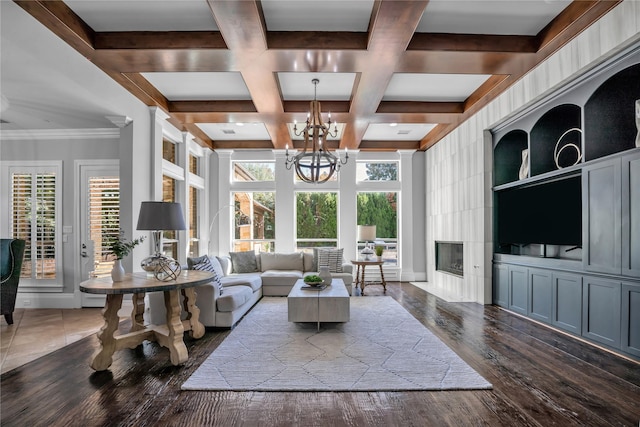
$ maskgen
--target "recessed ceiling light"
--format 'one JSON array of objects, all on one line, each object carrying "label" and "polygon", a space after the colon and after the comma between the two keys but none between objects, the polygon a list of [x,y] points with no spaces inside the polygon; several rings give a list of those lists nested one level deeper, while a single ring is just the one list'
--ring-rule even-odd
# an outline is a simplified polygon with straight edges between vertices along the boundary
[{"label": "recessed ceiling light", "polygon": [[390,123],[389,126],[391,127],[395,127],[399,124],[395,123]]}]

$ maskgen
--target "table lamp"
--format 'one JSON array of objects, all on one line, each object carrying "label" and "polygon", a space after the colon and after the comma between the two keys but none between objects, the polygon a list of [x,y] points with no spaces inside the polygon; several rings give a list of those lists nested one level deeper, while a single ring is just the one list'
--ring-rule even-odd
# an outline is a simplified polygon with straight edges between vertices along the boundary
[{"label": "table lamp", "polygon": [[137,226],[137,230],[151,230],[152,234],[154,254],[142,260],[141,265],[142,269],[152,276],[158,265],[166,261],[174,261],[170,258],[162,255],[162,232],[165,230],[185,230],[186,228],[183,213],[180,203],[168,202],[144,201],[141,205]]},{"label": "table lamp", "polygon": [[375,252],[369,247],[368,242],[376,240],[376,225],[358,225],[358,241],[365,241],[365,246],[361,253],[364,257],[365,260],[369,260],[371,255]]}]

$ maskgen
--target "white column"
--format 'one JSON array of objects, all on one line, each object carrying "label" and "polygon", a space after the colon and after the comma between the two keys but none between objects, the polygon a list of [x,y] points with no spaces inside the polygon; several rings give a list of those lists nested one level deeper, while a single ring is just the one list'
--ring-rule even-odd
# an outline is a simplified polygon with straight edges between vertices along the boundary
[{"label": "white column", "polygon": [[356,162],[359,154],[358,151],[349,151],[349,159],[346,165],[343,165],[340,170],[339,183],[340,187],[339,198],[339,246],[344,248],[344,256],[346,260],[357,259],[357,198],[356,175]]},{"label": "white column", "polygon": [[296,218],[295,210],[294,169],[287,170],[285,164],[285,150],[274,150],[275,160],[276,209],[275,235],[276,247],[276,252],[286,253],[295,251]]},{"label": "white column", "polygon": [[401,259],[402,267],[400,281],[411,281],[415,280],[415,275],[413,267],[413,245],[422,241],[423,236],[414,236],[412,224],[413,222],[413,179],[412,157],[416,150],[399,150],[400,160],[400,173],[401,191],[399,233],[400,239],[399,258]]},{"label": "white column", "polygon": [[[231,250],[231,241],[234,230],[233,225],[232,210],[229,206],[234,204],[230,194],[231,190],[232,164],[231,165],[232,150],[216,150],[218,157],[218,161],[217,186],[219,191],[215,212],[212,208],[213,216],[210,222],[210,226],[212,229],[212,237],[213,249],[217,248],[217,254],[228,254]],[[212,173],[212,178],[217,174]]]}]

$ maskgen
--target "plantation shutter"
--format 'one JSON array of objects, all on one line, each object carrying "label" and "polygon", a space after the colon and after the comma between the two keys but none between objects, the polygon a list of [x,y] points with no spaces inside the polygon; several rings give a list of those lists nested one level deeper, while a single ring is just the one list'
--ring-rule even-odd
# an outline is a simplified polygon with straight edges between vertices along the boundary
[{"label": "plantation shutter", "polygon": [[57,234],[57,217],[56,188],[57,182],[56,173],[12,173],[12,236],[26,241],[21,277],[26,279],[45,280],[55,280],[57,276],[58,265]]},{"label": "plantation shutter", "polygon": [[109,247],[111,243],[118,238],[120,229],[119,218],[120,214],[119,195],[119,177],[90,177],[89,182],[88,227],[90,240],[94,241],[94,254],[95,268],[90,277],[103,277],[109,274],[113,265],[113,261]]}]

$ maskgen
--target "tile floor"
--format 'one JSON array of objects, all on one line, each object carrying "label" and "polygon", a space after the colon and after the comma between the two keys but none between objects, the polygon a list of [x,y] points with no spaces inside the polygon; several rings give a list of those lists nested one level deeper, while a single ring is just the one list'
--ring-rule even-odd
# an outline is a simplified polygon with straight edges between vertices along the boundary
[{"label": "tile floor", "polygon": [[14,325],[7,325],[3,315],[0,321],[0,345],[1,372],[4,373],[97,332],[103,323],[101,312],[102,308],[84,308],[80,309],[17,309],[14,313]]}]

